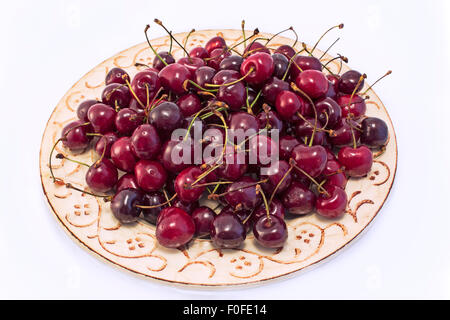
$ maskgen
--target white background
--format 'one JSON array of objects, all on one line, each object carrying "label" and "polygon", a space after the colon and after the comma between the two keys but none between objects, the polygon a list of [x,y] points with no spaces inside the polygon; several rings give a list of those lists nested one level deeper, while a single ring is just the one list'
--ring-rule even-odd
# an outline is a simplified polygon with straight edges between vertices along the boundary
[{"label": "white background", "polygon": [[[450,298],[450,198],[449,105],[450,1],[265,1],[173,1],[23,1],[2,1],[0,24],[0,173],[0,298],[39,298],[228,299],[283,299]],[[157,16],[175,32],[213,28],[239,28],[244,17],[248,27],[274,33],[291,25],[295,27],[303,41],[311,44],[330,26],[344,22],[345,28],[328,36],[320,46],[323,50],[339,35],[341,39],[332,52],[348,55],[350,66],[369,75],[369,82],[391,68],[394,73],[377,86],[376,90],[388,109],[396,128],[399,150],[398,172],[394,186],[386,204],[364,236],[335,258],[308,272],[257,287],[202,291],[175,287],[135,276],[103,262],[84,250],[67,235],[56,221],[47,206],[40,186],[38,160],[41,136],[50,113],[61,97],[82,75],[100,62],[118,52],[144,40],[143,27]],[[155,26],[150,32],[155,38],[164,34]]]}]

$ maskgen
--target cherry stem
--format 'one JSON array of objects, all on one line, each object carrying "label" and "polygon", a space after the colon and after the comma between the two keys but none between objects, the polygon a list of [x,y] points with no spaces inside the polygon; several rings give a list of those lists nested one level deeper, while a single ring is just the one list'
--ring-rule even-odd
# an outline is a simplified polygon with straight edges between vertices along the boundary
[{"label": "cherry stem", "polygon": [[251,67],[247,73],[239,79],[238,79],[234,81],[229,82],[222,84],[214,84],[206,83],[205,86],[212,87],[224,87],[233,85],[243,80],[254,71],[254,67]]},{"label": "cherry stem", "polygon": [[[189,37],[197,30],[193,29],[187,34],[187,35],[184,41],[184,47],[186,47],[188,42]],[[185,53],[186,55],[186,50]]]},{"label": "cherry stem", "polygon": [[136,67],[145,67],[150,68],[150,66],[149,65],[137,62],[133,65]]},{"label": "cherry stem", "polygon": [[199,187],[203,187],[212,185],[216,185],[217,183],[217,185],[230,184],[234,182],[232,181],[217,181],[215,182],[211,182],[207,183],[197,184],[195,185],[191,184],[191,187],[195,188]]},{"label": "cherry stem", "polygon": [[216,92],[219,90],[217,89],[207,89],[200,86],[200,85],[193,81],[189,79],[188,79],[184,81],[183,86],[183,87],[185,91],[189,91],[189,89],[187,87],[188,83],[192,84],[196,88],[205,92],[209,92],[211,93]]},{"label": "cherry stem", "polygon": [[271,195],[271,196],[269,200],[269,205],[271,204],[274,197],[277,191],[290,172],[293,170],[294,166],[293,167],[292,163],[290,167],[283,176],[282,178],[277,184]]},{"label": "cherry stem", "polygon": [[334,58],[329,60],[328,62],[323,65],[324,68],[328,66],[328,64],[329,64],[334,61],[339,59],[345,62],[346,63],[348,63],[348,58],[339,54],[337,54],[338,56]]},{"label": "cherry stem", "polygon": [[161,20],[155,18],[154,21],[154,22],[162,27],[169,35],[173,40],[174,42],[178,44],[178,45],[187,55],[190,62],[191,62],[191,56],[190,58],[189,54],[183,45],[181,45],[178,41],[172,34],[164,25]]},{"label": "cherry stem", "polygon": [[243,42],[245,48],[246,46],[246,40],[245,25],[245,20],[242,20],[241,24],[241,28],[243,36]]},{"label": "cherry stem", "polygon": [[296,32],[295,31],[291,25],[290,27],[279,32],[275,34],[267,40],[266,45],[265,43],[266,48],[270,41],[271,41],[276,37],[281,34],[290,30],[292,30],[294,33],[296,37],[296,39],[293,46],[295,46],[295,44],[296,44],[298,40],[298,36]]},{"label": "cherry stem", "polygon": [[377,80],[371,85],[370,85],[368,89],[363,92],[362,95],[364,95],[376,84],[381,80],[392,73],[392,72],[390,69],[389,71]]},{"label": "cherry stem", "polygon": [[332,30],[336,28],[342,29],[344,26],[344,24],[340,24],[335,26],[334,26],[330,28],[326,31],[325,32],[318,40],[314,46],[311,51],[311,55],[313,53],[319,43],[326,34]]},{"label": "cherry stem", "polygon": [[163,190],[163,193],[167,202],[168,202],[169,206],[171,206],[171,201],[168,196],[168,194],[165,188],[161,189]]},{"label": "cherry stem", "polygon": [[319,60],[321,60],[328,52],[340,39],[339,36],[323,53],[320,57]]},{"label": "cherry stem", "polygon": [[217,169],[217,168],[221,166],[221,164],[216,164],[198,176],[196,180],[191,184],[191,187],[195,186],[197,183],[206,177],[212,172]]},{"label": "cherry stem", "polygon": [[313,127],[313,131],[310,139],[309,146],[311,147],[316,130],[317,132],[317,127],[318,117],[316,107],[313,101],[305,92],[298,88],[294,82],[291,82],[291,88],[295,91],[296,91],[300,92],[303,96],[307,98],[307,99],[311,104],[313,108],[314,112],[315,122]]},{"label": "cherry stem", "polygon": [[168,204],[170,205],[170,202],[176,198],[177,197],[177,193],[175,193],[172,197],[165,202],[157,205],[148,206],[142,205],[135,205],[136,207],[144,209],[151,209],[161,207]]},{"label": "cherry stem", "polygon": [[65,186],[68,188],[73,189],[80,192],[84,194],[88,194],[97,197],[101,197],[110,199],[113,198],[109,195],[99,195],[89,192],[85,190],[83,190],[74,186],[70,183],[66,183]]},{"label": "cherry stem", "polygon": [[256,188],[256,192],[261,194],[265,206],[267,217],[269,221],[270,223],[271,221],[271,220],[269,208],[269,203],[268,205],[267,199],[264,192],[261,187],[260,184],[257,184]]},{"label": "cherry stem", "polygon": [[325,189],[311,176],[305,171],[299,167],[297,165],[294,159],[291,158],[290,161],[289,160],[291,166],[292,166],[303,174],[309,179],[323,192],[328,196],[330,196],[326,189]]},{"label": "cherry stem", "polygon": [[58,153],[55,157],[58,159],[65,159],[71,162],[81,165],[88,167],[91,167],[87,164],[73,159],[67,157],[63,154],[62,153]]},{"label": "cherry stem", "polygon": [[[144,30],[145,36],[148,44],[150,48],[153,52],[161,61],[165,66],[168,66],[168,63],[162,58],[161,57],[156,51],[151,44],[147,34],[147,32],[150,27],[151,26],[147,24]],[[169,52],[170,54],[170,51]]]},{"label": "cherry stem", "polygon": [[[234,49],[240,45],[243,44],[245,44],[247,40],[247,39],[244,35],[244,40],[241,41],[226,49],[224,52],[233,50]],[[259,29],[257,28],[255,28],[252,35],[251,35],[249,39],[259,34]],[[256,38],[253,42],[257,39],[259,38]]]}]

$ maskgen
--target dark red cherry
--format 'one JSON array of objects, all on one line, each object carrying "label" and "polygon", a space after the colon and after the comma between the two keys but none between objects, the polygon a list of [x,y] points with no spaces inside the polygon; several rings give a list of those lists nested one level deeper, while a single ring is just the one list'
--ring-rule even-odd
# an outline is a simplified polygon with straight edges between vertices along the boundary
[{"label": "dark red cherry", "polygon": [[205,48],[199,46],[194,48],[189,52],[189,56],[192,57],[197,57],[203,59],[208,58],[209,56],[209,55]]},{"label": "dark red cherry", "polygon": [[157,191],[163,187],[166,182],[167,174],[163,166],[159,162],[150,160],[141,160],[136,163],[135,170],[135,174],[139,187],[143,190],[147,192]]},{"label": "dark red cherry", "polygon": [[269,184],[269,188],[266,189],[272,193],[279,183],[280,183],[276,193],[281,193],[287,189],[290,185],[292,181],[292,177],[289,171],[290,166],[288,162],[284,160],[280,160],[273,163],[265,170],[264,174],[261,174],[261,178],[267,178],[268,182],[264,185]]},{"label": "dark red cherry", "polygon": [[212,209],[208,207],[204,206],[202,206],[197,208],[193,211],[191,216],[194,222],[196,233],[195,231],[196,236],[201,237],[203,237],[209,235],[213,221],[216,215]]},{"label": "dark red cherry", "polygon": [[286,224],[283,219],[277,216],[261,216],[255,223],[253,227],[253,233],[258,243],[265,247],[270,248],[278,248],[283,246],[286,241],[288,237],[288,233]]},{"label": "dark red cherry", "polygon": [[253,137],[249,139],[249,163],[251,164],[264,165],[268,165],[272,163],[274,159],[278,159],[279,155],[279,151],[278,144],[271,138],[265,135],[260,134]]},{"label": "dark red cherry", "polygon": [[361,97],[355,94],[352,98],[351,95],[342,95],[337,98],[337,102],[340,106],[342,111],[342,117],[345,118],[348,116],[353,117],[351,118],[357,119],[361,118],[366,112],[366,105],[365,100]]},{"label": "dark red cherry", "polygon": [[171,102],[163,102],[157,106],[152,109],[149,114],[149,122],[154,125],[158,132],[160,132],[164,135],[170,134],[173,130],[178,128],[182,125],[183,116],[179,108],[175,103]]},{"label": "dark red cherry", "polygon": [[234,70],[238,72],[240,71],[240,68],[242,63],[244,59],[240,56],[236,55],[232,55],[228,57],[226,57],[220,62],[219,67],[220,70]]},{"label": "dark red cherry", "polygon": [[179,98],[176,104],[177,104],[184,117],[188,117],[196,113],[202,109],[202,106],[200,98],[196,94],[192,93],[189,93],[184,95]]},{"label": "dark red cherry", "polygon": [[340,163],[336,160],[328,160],[325,168],[321,176],[322,176],[320,180],[326,179],[324,186],[330,185],[334,185],[344,189],[347,183],[347,178],[344,172],[341,168],[342,167]]},{"label": "dark red cherry", "polygon": [[258,94],[255,90],[250,87],[248,87],[248,90],[246,99],[248,100],[248,104],[249,106],[253,105],[252,107],[252,111],[257,112],[262,109],[263,99],[261,98],[256,99]]},{"label": "dark red cherry", "polygon": [[137,73],[134,77],[131,83],[131,87],[133,91],[138,98],[141,103],[147,106],[147,100],[149,104],[150,103],[158,91],[161,87],[161,82],[158,76],[158,73],[151,69],[147,69]]},{"label": "dark red cherry", "polygon": [[355,136],[355,140],[358,141],[360,137],[360,132],[358,123],[350,119],[342,118],[338,123],[333,130],[333,133],[329,137],[331,143],[335,146],[343,146],[353,144],[353,135]]},{"label": "dark red cherry", "polygon": [[95,132],[103,134],[109,132],[114,131],[115,127],[115,120],[116,114],[115,110],[108,105],[101,103],[97,103],[89,108],[88,114],[88,118]]},{"label": "dark red cherry", "polygon": [[322,99],[315,103],[316,108],[318,116],[318,118],[322,125],[326,128],[333,128],[337,125],[340,120],[342,116],[341,107],[331,98],[327,97]]},{"label": "dark red cherry", "polygon": [[[159,71],[163,69],[166,65],[166,64],[169,65],[175,63],[175,60],[173,56],[169,52],[165,51],[160,51],[162,52],[158,52],[159,57],[155,55],[154,59],[153,60],[153,65],[152,63],[153,68]],[[163,59],[166,63],[165,65],[162,61]]]},{"label": "dark red cherry", "polygon": [[315,206],[316,197],[312,191],[308,188],[298,181],[293,181],[286,191],[285,191],[281,197],[283,205],[289,213],[296,215],[302,215],[307,214],[313,211]]},{"label": "dark red cherry", "polygon": [[269,104],[274,105],[276,101],[278,94],[283,91],[289,91],[289,85],[286,81],[280,80],[280,79],[276,77],[272,77],[265,83],[262,89],[262,94],[265,99]]},{"label": "dark red cherry", "polygon": [[290,119],[300,110],[301,104],[300,100],[296,94],[288,90],[284,90],[279,93],[276,98],[275,106],[278,113],[282,119],[286,120]]},{"label": "dark red cherry", "polygon": [[129,89],[126,85],[122,84],[115,83],[111,83],[105,87],[102,93],[101,98],[102,102],[114,108],[117,106],[123,108],[128,106],[130,102],[131,98],[131,94]]},{"label": "dark red cherry", "polygon": [[[301,141],[305,141],[305,137],[306,138],[309,144],[309,139],[311,139],[313,130],[314,130],[315,119],[310,117],[306,117],[304,118],[308,121],[302,120],[298,121],[295,125],[295,129],[296,135]],[[318,131],[316,130],[314,134],[312,145],[322,145],[325,137],[325,133],[322,131]],[[324,126],[319,122],[321,121],[317,121],[317,123],[316,127],[318,128],[322,128]]]},{"label": "dark red cherry", "polygon": [[159,215],[161,211],[165,208],[166,208],[166,205],[160,205],[166,202],[166,200],[162,192],[152,192],[144,194],[142,204],[144,206],[158,206],[154,208],[143,208],[142,211],[143,216],[145,220],[155,225],[157,221]]},{"label": "dark red cherry", "polygon": [[289,59],[291,59],[296,53],[295,49],[292,46],[288,45],[280,45],[275,51],[275,53],[280,53],[284,55]]},{"label": "dark red cherry", "polygon": [[110,70],[107,74],[105,78],[105,85],[108,85],[112,83],[125,84],[126,84],[126,81],[130,82],[130,77],[126,71],[120,68],[115,67]]},{"label": "dark red cherry", "polygon": [[238,82],[230,85],[224,85],[219,88],[217,95],[217,99],[225,103],[229,106],[231,110],[239,110],[245,104],[246,94],[246,88],[242,82]]},{"label": "dark red cherry", "polygon": [[316,201],[316,210],[318,214],[324,217],[331,219],[338,218],[344,215],[346,210],[347,204],[347,195],[343,189],[333,185],[324,187],[327,192],[328,192],[328,196],[326,193],[320,193]]},{"label": "dark red cherry", "polygon": [[86,135],[93,129],[82,120],[78,120],[68,123],[63,129],[61,134],[62,142],[64,146],[72,151],[77,153],[83,151],[88,147],[91,140],[91,136]]},{"label": "dark red cherry", "polygon": [[129,172],[133,172],[137,159],[132,150],[131,145],[131,141],[129,137],[123,137],[116,140],[111,147],[111,159],[117,168],[123,171]]},{"label": "dark red cherry", "polygon": [[262,129],[267,128],[269,132],[272,130],[277,130],[280,134],[283,130],[283,122],[276,111],[270,110],[268,112],[262,111],[257,115],[257,117],[259,124],[259,128]]},{"label": "dark red cherry", "polygon": [[241,74],[237,71],[233,70],[221,70],[216,73],[212,79],[212,83],[215,85],[222,85],[227,82],[231,82],[239,79]]},{"label": "dark red cherry", "polygon": [[328,89],[326,95],[325,93],[325,97],[332,98],[330,99],[337,100],[337,93],[335,89],[335,87],[331,81],[328,81]]},{"label": "dark red cherry", "polygon": [[252,213],[252,210],[242,209],[243,208],[236,209],[230,206],[231,205],[225,205],[227,206],[223,207],[219,214],[232,214],[238,217],[242,224],[244,225],[245,231],[247,234],[252,228],[253,224],[253,220],[249,217]]},{"label": "dark red cherry", "polygon": [[226,42],[223,37],[217,36],[212,38],[206,43],[205,48],[206,52],[210,55],[211,55],[211,52],[216,49],[222,49],[227,47]]},{"label": "dark red cherry", "polygon": [[238,179],[244,175],[248,171],[248,166],[245,161],[245,154],[236,150],[233,146],[227,145],[225,149],[223,160],[223,164],[217,170],[217,174],[221,177],[225,179],[234,181]]},{"label": "dark red cherry", "polygon": [[[338,84],[338,91],[341,93],[350,95],[355,91],[355,93],[357,93],[363,88],[364,84],[364,79],[358,84],[359,81],[362,75],[358,71],[354,70],[350,70],[341,75]],[[357,84],[358,86],[356,89]]]},{"label": "dark red cherry", "polygon": [[389,135],[388,128],[385,122],[381,119],[374,117],[366,117],[361,123],[361,135],[360,139],[361,143],[369,147],[374,148],[384,146],[387,142]]},{"label": "dark red cherry", "polygon": [[236,248],[240,246],[244,241],[246,237],[246,231],[244,226],[238,217],[232,213],[221,213],[215,217],[211,226],[210,233],[211,238],[214,246],[221,248]]},{"label": "dark red cherry", "polygon": [[177,63],[173,63],[163,68],[158,74],[161,84],[166,90],[170,90],[177,94],[183,94],[185,91],[183,85],[185,81],[191,79],[192,77],[191,73],[187,67],[181,64]]},{"label": "dark red cherry", "polygon": [[182,201],[178,198],[177,198],[171,202],[173,207],[176,207],[181,209],[190,214],[198,207],[198,201],[194,201],[188,202]]},{"label": "dark red cherry", "polygon": [[[174,184],[176,194],[177,192],[177,197],[181,200],[187,202],[197,201],[201,196],[205,190],[205,186],[200,186],[192,185],[198,178],[203,172],[199,167],[192,166],[183,170],[176,178]],[[205,179],[201,179],[197,184],[202,184],[206,182]]]},{"label": "dark red cherry", "polygon": [[300,73],[297,77],[295,81],[297,87],[303,91],[307,95],[312,99],[316,99],[325,96],[328,90],[329,83],[327,79],[324,74],[320,71],[314,70],[307,70]]},{"label": "dark red cherry", "polygon": [[[193,159],[193,147],[188,149],[186,144],[180,141],[176,140],[167,140],[161,148],[160,160],[166,170],[175,173],[180,172],[191,164]],[[186,155],[187,161],[184,160],[185,156],[184,152],[189,150],[191,153]]]},{"label": "dark red cherry", "polygon": [[251,43],[247,45],[247,46],[244,50],[244,56],[245,56],[254,55],[252,54],[263,52],[267,54],[270,54],[270,50],[265,46],[259,42],[257,41],[252,41]]},{"label": "dark red cherry", "polygon": [[248,132],[249,135],[257,133],[259,129],[259,124],[257,118],[253,115],[246,112],[240,111],[238,112],[232,113],[228,120],[228,126],[229,130],[231,130],[235,131],[240,129],[244,132]]},{"label": "dark red cherry", "polygon": [[115,119],[115,126],[118,132],[123,135],[129,135],[143,122],[143,117],[139,116],[137,112],[129,108],[123,108],[117,112]]},{"label": "dark red cherry", "polygon": [[203,66],[205,67],[201,67],[196,70],[194,78],[194,82],[198,84],[201,87],[205,88],[206,83],[207,84],[211,84],[216,73],[215,69],[208,66]]},{"label": "dark red cherry", "polygon": [[98,155],[100,155],[104,154],[104,157],[109,158],[110,158],[111,152],[110,154],[111,147],[119,138],[117,134],[113,132],[108,132],[103,135],[97,142],[95,146],[95,150]]},{"label": "dark red cherry", "polygon": [[86,100],[80,103],[77,109],[77,117],[84,122],[88,122],[89,121],[87,115],[87,113],[90,107],[95,104],[99,103],[99,101],[91,99],[90,100]]},{"label": "dark red cherry", "polygon": [[220,64],[225,58],[230,56],[231,55],[230,51],[222,49],[214,49],[210,54],[209,60],[207,61],[208,65],[216,70],[219,70],[220,66]]},{"label": "dark red cherry", "polygon": [[124,189],[115,194],[111,201],[110,207],[112,212],[117,219],[122,223],[131,223],[137,221],[140,214],[141,210],[137,205],[142,205],[143,194],[140,190],[136,189]]},{"label": "dark red cherry", "polygon": [[284,160],[288,160],[291,156],[293,148],[300,144],[300,142],[294,137],[289,135],[285,135],[280,138],[279,143],[280,158]]},{"label": "dark red cherry", "polygon": [[292,157],[296,162],[298,167],[303,170],[312,177],[316,177],[321,174],[324,169],[326,165],[327,158],[327,154],[325,148],[319,145],[315,145],[310,147],[305,145],[300,144],[292,149]]},{"label": "dark red cherry", "polygon": [[120,190],[129,189],[140,189],[137,183],[136,176],[135,178],[134,174],[128,173],[126,174],[124,174],[118,181],[116,185],[116,193],[122,191]]},{"label": "dark red cherry", "polygon": [[293,63],[291,65],[290,69],[290,73],[291,79],[296,79],[298,76],[302,71],[313,70],[322,71],[322,66],[320,60],[315,57],[311,56],[306,56],[298,55],[293,59]]},{"label": "dark red cherry", "polygon": [[226,192],[224,198],[227,203],[234,208],[240,204],[245,209],[253,209],[262,202],[261,194],[257,193],[256,186],[257,181],[252,178],[248,176],[245,176],[234,182],[227,187]]},{"label": "dark red cherry", "polygon": [[[284,219],[285,214],[286,210],[281,202],[281,201],[276,198],[273,198],[271,203],[269,205],[269,214],[273,216],[276,216],[282,219]],[[252,214],[251,221],[256,222],[259,218],[263,216],[267,216],[267,212],[266,208],[264,204],[261,204],[256,208]]]},{"label": "dark red cherry", "polygon": [[348,147],[344,147],[339,151],[338,156],[338,160],[341,165],[345,167],[345,171],[347,176],[354,177],[362,177],[366,175],[370,172],[372,166],[373,160],[373,156],[371,150],[365,146],[361,146],[356,148]]},{"label": "dark red cherry", "polygon": [[286,71],[289,64],[289,59],[283,54],[279,53],[275,53],[271,56],[274,62],[274,70],[272,75],[277,78],[282,79]]},{"label": "dark red cherry", "polygon": [[241,76],[247,75],[245,79],[249,84],[254,85],[259,85],[263,83],[270,78],[273,72],[274,68],[274,63],[271,55],[263,52],[259,52],[250,56],[244,60],[241,66],[240,70]]},{"label": "dark red cherry", "polygon": [[172,248],[177,248],[189,242],[193,238],[195,231],[195,225],[191,217],[185,212],[181,209],[177,208],[167,208],[163,210],[170,210],[170,214],[166,214],[162,220],[158,222],[156,229],[156,236],[158,243],[165,247]]},{"label": "dark red cherry", "polygon": [[109,159],[103,158],[101,161],[97,162],[90,166],[86,174],[86,182],[90,189],[95,192],[100,192],[104,193],[112,190],[116,184],[118,180],[118,173],[117,169]]},{"label": "dark red cherry", "polygon": [[200,68],[201,67],[205,66],[205,61],[202,59],[198,57],[181,57],[177,62],[177,63],[185,66],[191,73],[192,79],[195,75],[196,70]]},{"label": "dark red cherry", "polygon": [[134,130],[130,141],[131,145],[131,149],[136,157],[143,159],[151,159],[155,157],[160,149],[161,145],[160,139],[156,129],[153,125],[149,124],[142,124]]}]

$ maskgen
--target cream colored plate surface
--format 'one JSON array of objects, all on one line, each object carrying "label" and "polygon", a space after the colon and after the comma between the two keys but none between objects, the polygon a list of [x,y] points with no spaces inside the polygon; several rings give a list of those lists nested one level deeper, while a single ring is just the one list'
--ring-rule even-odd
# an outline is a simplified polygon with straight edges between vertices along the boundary
[{"label": "cream colored plate surface", "polygon": [[[48,165],[48,158],[53,144],[59,136],[64,125],[76,119],[76,108],[83,99],[100,98],[106,73],[113,67],[122,67],[133,77],[140,69],[133,66],[137,62],[150,64],[154,56],[145,42],[117,54],[101,63],[82,77],[62,98],[51,115],[43,135],[40,158],[40,168],[43,189],[53,213],[68,232],[90,251],[123,268],[151,278],[182,284],[216,286],[256,283],[286,275],[306,268],[331,256],[351,241],[364,230],[380,210],[388,195],[394,180],[397,162],[397,146],[393,125],[383,104],[373,90],[369,91],[370,98],[367,102],[369,116],[376,116],[386,121],[389,127],[390,139],[385,153],[375,159],[372,170],[365,179],[350,179],[346,189],[349,199],[347,213],[341,219],[333,221],[323,219],[313,214],[287,221],[290,237],[282,250],[265,249],[257,245],[250,233],[242,248],[234,250],[216,250],[208,240],[194,240],[187,250],[169,249],[161,247],[155,239],[155,227],[145,222],[139,222],[133,225],[122,225],[113,217],[108,204],[99,199],[53,184]],[[52,162],[55,175],[76,186],[84,188],[86,168],[67,161],[54,158]],[[241,30],[206,30],[195,32],[189,39],[188,48],[205,44],[208,39],[216,35],[223,35],[229,46],[242,40]],[[97,157],[94,151],[89,151],[84,154],[70,156],[92,164]],[[157,50],[168,49],[169,37],[162,37],[151,41]],[[293,44],[293,39],[278,37],[269,46],[275,48],[282,44]],[[175,46],[173,52],[176,58],[182,56],[182,50]],[[186,33],[175,34],[177,39],[184,41]],[[68,155],[67,151],[59,144],[57,151]],[[330,65],[333,71],[337,70],[338,63]],[[323,62],[332,58],[328,55],[324,55]],[[315,54],[321,56],[321,52],[316,49]],[[349,68],[344,66],[342,72]]]}]

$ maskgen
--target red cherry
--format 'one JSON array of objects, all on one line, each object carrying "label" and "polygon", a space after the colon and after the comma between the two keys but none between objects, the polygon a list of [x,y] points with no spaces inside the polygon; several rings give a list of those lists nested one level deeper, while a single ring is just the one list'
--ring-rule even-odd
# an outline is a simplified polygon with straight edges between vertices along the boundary
[{"label": "red cherry", "polygon": [[123,135],[131,135],[131,134],[142,121],[143,117],[139,116],[137,112],[135,110],[128,108],[124,108],[117,112],[115,119],[115,126],[118,132]]},{"label": "red cherry", "polygon": [[373,160],[373,155],[370,149],[365,146],[361,146],[356,148],[348,147],[344,147],[339,151],[338,156],[338,160],[341,165],[345,167],[345,171],[348,176],[353,177],[362,177],[366,175],[370,172],[372,166]]},{"label": "red cherry", "polygon": [[115,67],[111,69],[108,73],[105,78],[105,85],[108,85],[112,83],[125,84],[126,84],[125,78],[128,81],[130,81],[130,77],[126,71],[120,68]]},{"label": "red cherry", "polygon": [[167,178],[167,174],[163,166],[159,162],[150,160],[141,160],[136,163],[135,170],[134,169],[137,182],[140,188],[145,191],[148,192],[156,191],[162,188],[166,182]]},{"label": "red cherry", "polygon": [[298,181],[293,181],[286,191],[283,194],[281,198],[284,206],[289,213],[296,215],[302,215],[307,214],[313,211],[314,209],[316,198],[313,192],[308,188]]},{"label": "red cherry", "polygon": [[101,98],[102,102],[107,105],[111,106],[112,108],[116,108],[116,106],[123,108],[128,106],[130,102],[131,98],[131,94],[129,89],[126,85],[122,84],[115,83],[111,83],[105,87],[102,93]]},{"label": "red cherry", "polygon": [[311,56],[304,56],[298,55],[292,60],[294,61],[291,65],[290,69],[290,73],[291,79],[296,79],[300,73],[301,73],[308,70],[316,70],[320,72],[321,72],[322,68],[322,66],[320,62],[320,60],[315,57]]},{"label": "red cherry", "polygon": [[337,98],[337,102],[340,106],[342,111],[342,117],[345,118],[350,114],[353,119],[358,119],[364,115],[365,115],[366,111],[366,105],[365,100],[361,97],[355,94],[352,98],[351,95],[344,95]]},{"label": "red cherry", "polygon": [[301,105],[301,102],[296,94],[288,90],[284,90],[279,93],[276,98],[275,106],[277,111],[281,118],[285,120],[291,119],[300,109]]},{"label": "red cherry", "polygon": [[205,66],[205,61],[202,59],[198,57],[183,57],[178,60],[177,63],[185,66],[191,73],[192,79],[195,75],[196,70],[203,66]]},{"label": "red cherry", "polygon": [[287,226],[283,219],[277,216],[261,216],[255,223],[253,230],[254,236],[258,243],[265,247],[270,248],[279,248],[283,246],[286,241],[288,237]]},{"label": "red cherry", "polygon": [[322,173],[322,179],[318,180],[326,179],[324,186],[333,185],[337,186],[343,189],[345,189],[345,187],[347,183],[347,178],[342,169],[342,172],[341,169],[341,164],[336,160],[328,160],[325,168],[323,172]]},{"label": "red cherry", "polygon": [[110,154],[111,152],[111,159],[116,167],[121,170],[128,172],[133,172],[137,159],[133,152],[131,146],[131,141],[129,137],[122,137],[112,144]]},{"label": "red cherry", "polygon": [[324,74],[320,71],[314,70],[307,70],[300,73],[297,77],[295,81],[297,87],[303,91],[307,95],[312,99],[316,99],[325,96],[328,90],[329,83],[327,79]]},{"label": "red cherry", "polygon": [[206,52],[210,55],[211,55],[211,52],[215,49],[222,49],[227,47],[226,42],[222,37],[218,36],[212,38],[206,43],[205,48]]},{"label": "red cherry", "polygon": [[82,120],[78,120],[70,123],[65,126],[62,131],[61,136],[63,145],[67,148],[76,153],[84,151],[88,147],[91,140],[91,136],[86,135],[93,129],[90,125],[86,125]]},{"label": "red cherry", "polygon": [[110,158],[111,152],[110,154],[111,147],[119,138],[117,134],[113,132],[108,132],[103,135],[97,142],[95,146],[95,150],[97,154],[101,156],[103,153],[105,158]]},{"label": "red cherry", "polygon": [[300,142],[294,137],[289,135],[285,135],[280,138],[279,143],[280,158],[284,160],[288,160],[291,156],[293,148],[300,144]]},{"label": "red cherry", "polygon": [[[360,79],[362,75],[362,74],[355,70],[349,70],[340,76],[340,78],[338,82],[338,90],[340,93],[347,94],[351,95],[353,92],[357,93],[363,88],[364,84],[364,78],[361,82]],[[359,86],[356,88],[357,84]]]},{"label": "red cherry", "polygon": [[[242,64],[240,71],[242,76],[247,75],[245,79],[248,83],[253,85],[257,85],[261,84],[270,78],[272,74],[274,69],[274,65],[272,57],[268,54],[263,52],[258,52],[245,59]],[[249,71],[253,68],[253,71]]]},{"label": "red cherry", "polygon": [[118,173],[117,169],[110,160],[103,158],[100,162],[96,162],[90,166],[86,174],[86,180],[87,184],[92,191],[97,192],[102,192],[104,193],[112,190],[116,184],[118,180]]},{"label": "red cherry", "polygon": [[192,219],[186,212],[181,209],[177,208],[170,207],[162,210],[159,216],[161,216],[164,210],[170,211],[170,214],[165,214],[163,218],[158,222],[156,229],[156,236],[158,243],[165,247],[172,248],[177,248],[189,242],[192,238],[195,232],[195,225]]},{"label": "red cherry", "polygon": [[100,103],[97,103],[89,108],[88,114],[88,118],[95,132],[103,134],[109,132],[114,131],[115,127],[115,120],[116,114],[115,110],[108,105]]},{"label": "red cherry", "polygon": [[341,217],[345,213],[347,205],[347,195],[343,189],[333,185],[324,187],[328,194],[324,193],[319,194],[316,201],[316,210],[318,214],[324,217],[332,219]]},{"label": "red cherry", "polygon": [[124,175],[118,180],[116,187],[116,193],[120,192],[121,190],[128,189],[140,189],[137,182],[135,175],[130,173],[128,173]]},{"label": "red cherry", "polygon": [[147,101],[151,102],[155,95],[161,87],[161,83],[159,78],[158,73],[151,69],[147,69],[137,73],[134,77],[131,83],[131,87],[141,103],[145,105],[147,104]]},{"label": "red cherry", "polygon": [[244,56],[247,55],[252,55],[256,53],[263,52],[269,54],[270,54],[270,50],[265,46],[259,42],[255,41],[252,41],[244,50]]},{"label": "red cherry", "polygon": [[[175,60],[173,56],[169,52],[165,51],[160,51],[162,52],[158,52],[159,57],[155,55],[154,60],[153,58],[153,63],[152,65],[155,71],[158,72],[163,69],[166,65],[170,64],[175,63]],[[163,59],[166,63],[162,62]]]},{"label": "red cherry", "polygon": [[287,45],[280,45],[275,51],[275,53],[280,53],[284,55],[289,59],[291,59],[296,53],[296,52],[291,46]]},{"label": "red cherry", "polygon": [[196,94],[192,93],[188,93],[188,94],[182,96],[178,99],[177,104],[184,117],[188,117],[195,114],[196,113],[201,110],[202,107],[200,98]]},{"label": "red cherry", "polygon": [[197,208],[193,211],[191,215],[195,225],[196,233],[197,236],[202,237],[208,235],[209,235],[213,221],[216,215],[212,209],[208,207],[204,206],[202,206]]},{"label": "red cherry", "polygon": [[257,193],[256,186],[257,181],[252,178],[248,176],[245,176],[229,185],[227,189],[224,197],[226,202],[235,209],[239,204],[245,209],[250,209],[254,208],[262,202],[261,194]]},{"label": "red cherry", "polygon": [[208,58],[209,56],[209,55],[205,48],[199,46],[194,48],[189,52],[189,56],[192,57],[197,57],[203,59]]},{"label": "red cherry", "polygon": [[136,205],[142,205],[143,194],[141,190],[135,189],[124,189],[115,194],[115,195],[111,201],[110,207],[112,212],[117,219],[122,223],[131,223],[136,222],[141,212],[141,208]]},{"label": "red cherry", "polygon": [[183,85],[185,81],[192,78],[191,73],[187,67],[183,65],[178,63],[174,63],[169,65],[165,67],[160,71],[158,75],[162,86],[167,90],[171,90],[177,94],[181,94],[185,92]]},{"label": "red cherry", "polygon": [[327,153],[324,147],[319,145],[315,145],[310,147],[305,145],[297,145],[292,151],[292,157],[297,164],[297,166],[303,170],[312,177],[316,177],[321,174],[324,169],[326,165],[327,157]]},{"label": "red cherry", "polygon": [[215,49],[210,53],[210,57],[208,61],[208,65],[216,70],[219,70],[221,62],[226,58],[232,55],[231,54],[228,50],[223,50],[225,49],[217,48],[219,49]]},{"label": "red cherry", "polygon": [[[197,201],[201,196],[205,190],[204,186],[197,187],[196,185],[192,185],[198,178],[203,172],[199,167],[192,166],[183,170],[176,178],[174,183],[175,191],[177,194],[177,196],[180,200],[188,202]],[[197,184],[205,183],[205,179],[201,179]]]},{"label": "red cherry", "polygon": [[281,80],[276,77],[273,77],[267,81],[264,85],[262,89],[262,94],[266,101],[271,104],[275,104],[278,96],[280,92],[287,91],[289,92],[289,84],[285,81]]},{"label": "red cherry", "polygon": [[131,149],[136,157],[143,159],[151,159],[155,157],[160,149],[161,144],[160,139],[156,130],[154,126],[150,124],[142,124],[134,130],[130,140],[131,145]]},{"label": "red cherry", "polygon": [[240,246],[244,241],[246,237],[246,230],[244,226],[240,220],[235,214],[231,213],[225,213],[225,212],[216,216],[213,221],[210,232],[211,238],[214,246],[221,248],[236,248]]}]

